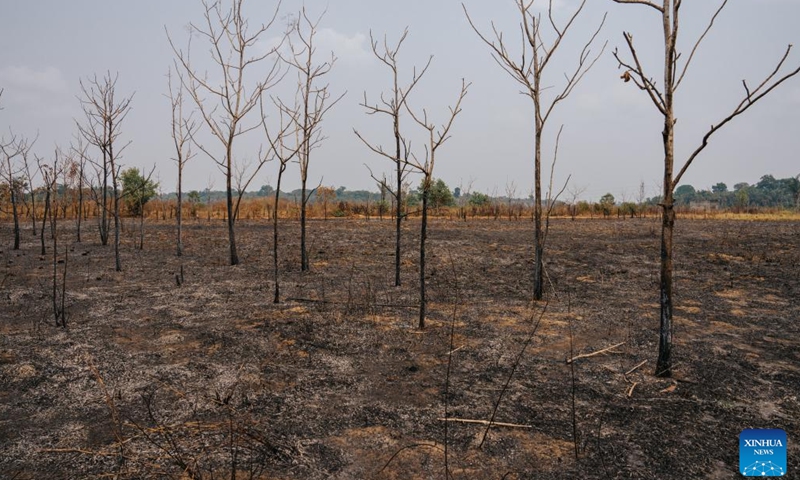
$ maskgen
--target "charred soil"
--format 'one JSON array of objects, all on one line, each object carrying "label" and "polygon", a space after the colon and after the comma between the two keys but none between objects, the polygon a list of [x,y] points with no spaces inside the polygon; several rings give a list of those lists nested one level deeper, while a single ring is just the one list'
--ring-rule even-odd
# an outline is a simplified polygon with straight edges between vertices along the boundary
[{"label": "charred soil", "polygon": [[[738,476],[738,433],[745,428],[782,428],[794,439],[800,432],[800,224],[788,221],[679,220],[676,226],[674,379],[653,377],[657,345],[659,221],[652,219],[553,221],[547,243],[548,301],[532,305],[532,223],[506,220],[432,221],[429,237],[429,316],[426,330],[416,330],[418,220],[405,222],[402,287],[393,287],[393,224],[388,220],[322,220],[309,223],[311,272],[300,272],[297,222],[281,222],[282,303],[272,303],[271,225],[241,221],[237,230],[241,265],[227,266],[227,238],[223,223],[197,222],[184,226],[185,256],[174,256],[174,225],[147,223],[142,251],[134,247],[139,238],[135,221],[126,221],[121,272],[114,272],[113,246],[103,247],[88,230],[82,244],[74,243],[74,230],[60,232],[60,245],[67,245],[67,329],[52,325],[52,253],[41,257],[36,237],[24,230],[22,249],[1,248],[0,262],[0,478],[150,478],[377,479],[446,478],[464,479],[593,478],[724,479]],[[481,446],[486,426],[441,419],[489,420],[502,393],[494,420],[512,426],[492,426]],[[789,440],[789,471],[800,472],[800,448]],[[2,224],[0,238],[11,239],[11,225]]]}]

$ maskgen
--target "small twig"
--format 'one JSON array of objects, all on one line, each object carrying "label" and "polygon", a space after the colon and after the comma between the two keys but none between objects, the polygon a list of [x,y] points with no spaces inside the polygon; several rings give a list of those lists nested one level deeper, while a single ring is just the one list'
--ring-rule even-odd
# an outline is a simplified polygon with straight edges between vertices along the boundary
[{"label": "small twig", "polygon": [[506,423],[493,421],[472,419],[454,418],[438,418],[437,421],[460,423],[475,424],[493,426],[512,428],[523,428],[527,429],[534,428],[530,425],[526,425]]},{"label": "small twig", "polygon": [[638,369],[642,366],[647,363],[648,360],[644,360],[632,368],[623,375],[628,375],[632,373]]},{"label": "small twig", "polygon": [[592,357],[604,353],[608,351],[616,348],[626,343],[627,342],[621,342],[617,344],[598,351],[586,354],[581,354],[574,357],[566,360],[566,364],[570,364],[578,359]]},{"label": "small twig", "polygon": [[445,355],[451,355],[456,352],[466,347],[466,345],[462,345],[462,346],[449,351],[450,352],[445,353]]},{"label": "small twig", "polygon": [[638,382],[634,382],[630,387],[627,392],[626,396],[629,398],[631,397],[635,388],[638,384]]}]

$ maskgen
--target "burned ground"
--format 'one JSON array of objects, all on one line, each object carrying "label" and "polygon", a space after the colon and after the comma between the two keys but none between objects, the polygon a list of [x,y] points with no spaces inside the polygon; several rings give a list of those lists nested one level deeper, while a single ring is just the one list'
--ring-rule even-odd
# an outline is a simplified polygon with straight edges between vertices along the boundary
[{"label": "burned ground", "polygon": [[[227,240],[223,224],[202,222],[185,226],[185,257],[174,256],[173,225],[147,224],[143,251],[136,250],[132,221],[123,239],[123,273],[113,272],[113,248],[99,246],[91,234],[82,244],[68,243],[68,329],[53,327],[50,296],[51,255],[40,256],[36,240],[25,230],[21,250],[0,252],[0,475],[4,478],[159,478],[380,479],[445,478],[445,437],[448,470],[455,479],[592,478],[734,478],[738,469],[738,433],[745,428],[784,428],[790,436],[789,471],[800,470],[800,451],[793,440],[800,431],[800,223],[787,221],[678,220],[676,236],[675,379],[652,376],[657,345],[658,220],[554,220],[547,242],[547,273],[552,286],[548,301],[531,306],[532,224],[528,220],[433,221],[430,236],[429,294],[432,301],[427,330],[415,330],[417,221],[406,222],[402,287],[393,287],[393,231],[389,220],[336,220],[311,222],[311,272],[299,272],[298,224],[287,221],[282,224],[283,303],[271,303],[271,227],[259,222],[239,224],[240,266],[226,266]],[[446,416],[471,420],[488,420],[502,392],[495,420],[517,426],[491,428],[481,448],[485,425],[441,421]],[[621,343],[617,348],[567,364],[566,357],[588,354]],[[11,225],[3,224],[0,238],[11,239]],[[175,283],[182,264],[185,283]],[[75,233],[64,231],[62,244]]]}]

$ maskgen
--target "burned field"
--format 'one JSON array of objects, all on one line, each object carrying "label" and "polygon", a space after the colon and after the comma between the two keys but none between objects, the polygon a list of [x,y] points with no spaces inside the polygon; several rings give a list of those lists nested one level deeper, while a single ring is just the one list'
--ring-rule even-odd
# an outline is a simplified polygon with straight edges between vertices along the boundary
[{"label": "burned field", "polygon": [[[431,300],[427,329],[415,330],[418,222],[405,224],[403,287],[393,287],[393,234],[390,221],[337,220],[310,223],[311,272],[299,272],[298,225],[285,221],[281,234],[282,303],[272,304],[271,228],[263,223],[239,223],[240,266],[227,266],[227,239],[222,222],[185,225],[185,256],[175,257],[172,224],[147,224],[143,251],[133,248],[138,236],[130,224],[123,238],[122,273],[114,272],[113,247],[101,247],[91,233],[82,244],[68,243],[67,329],[52,326],[51,255],[40,256],[37,240],[24,230],[22,249],[0,253],[0,478],[152,478],[377,479],[446,478],[446,469],[455,479],[592,478],[734,478],[738,469],[738,433],[745,428],[783,428],[789,435],[789,471],[800,470],[800,398],[800,223],[787,221],[679,220],[676,232],[675,379],[653,377],[658,335],[658,219],[553,221],[547,243],[548,301],[531,306],[532,224],[525,221],[434,221],[430,228],[428,292]],[[489,420],[501,427],[441,419]],[[11,238],[11,226],[4,224],[0,238]],[[65,230],[61,245],[75,235]],[[184,283],[176,284],[183,264]]]}]

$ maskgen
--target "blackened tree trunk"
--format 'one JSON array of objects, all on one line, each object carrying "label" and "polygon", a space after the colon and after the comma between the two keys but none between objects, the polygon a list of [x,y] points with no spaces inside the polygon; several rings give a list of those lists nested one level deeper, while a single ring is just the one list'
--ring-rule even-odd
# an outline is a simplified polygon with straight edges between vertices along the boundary
[{"label": "blackened tree trunk", "polygon": [[422,213],[419,256],[420,260],[419,274],[420,284],[420,296],[419,319],[418,328],[421,330],[425,328],[425,322],[427,302],[426,293],[426,253],[427,223],[428,203],[431,180],[430,178],[425,178],[422,195]]},{"label": "blackened tree trunk", "polygon": [[277,187],[275,193],[275,202],[273,208],[273,268],[274,292],[273,303],[280,303],[279,271],[279,223],[278,219],[279,215],[279,207],[280,191],[283,173],[286,171],[286,163],[281,159],[277,180]]},{"label": "blackened tree trunk", "polygon": [[14,243],[13,250],[19,250],[20,246],[20,231],[17,200],[16,197],[17,197],[13,183],[10,186],[10,196],[12,207],[12,212],[14,227],[13,231],[14,235]]}]

